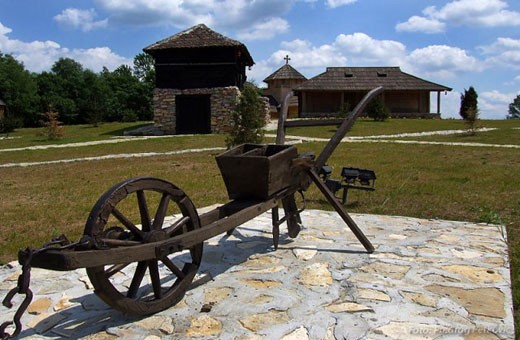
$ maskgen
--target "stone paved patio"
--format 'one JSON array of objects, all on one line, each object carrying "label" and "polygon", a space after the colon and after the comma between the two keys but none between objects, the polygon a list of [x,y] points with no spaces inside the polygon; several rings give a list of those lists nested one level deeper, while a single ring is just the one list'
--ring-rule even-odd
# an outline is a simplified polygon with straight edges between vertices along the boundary
[{"label": "stone paved patio", "polygon": [[[458,222],[356,214],[351,214],[376,247],[375,253],[367,254],[335,212],[310,210],[303,213],[305,228],[297,239],[281,238],[280,248],[273,252],[270,231],[270,215],[266,213],[238,228],[231,237],[219,236],[206,242],[203,263],[193,286],[178,305],[148,318],[132,319],[112,310],[95,296],[84,271],[56,272],[33,269],[32,287],[36,297],[22,321],[26,328],[20,336],[37,339],[61,338],[116,339],[202,338],[239,339],[514,339],[511,290],[505,231],[497,226]],[[0,294],[2,298],[15,284],[20,269],[16,262],[0,269]],[[0,322],[12,319],[14,311],[1,307]]]}]

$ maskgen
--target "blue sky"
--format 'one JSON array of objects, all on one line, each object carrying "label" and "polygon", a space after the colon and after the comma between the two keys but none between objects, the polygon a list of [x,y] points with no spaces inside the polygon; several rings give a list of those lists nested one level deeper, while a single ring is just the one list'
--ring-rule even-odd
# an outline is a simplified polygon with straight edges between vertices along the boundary
[{"label": "blue sky", "polygon": [[71,57],[94,71],[100,71],[104,65],[111,70],[124,63],[132,64],[133,57],[148,45],[202,22],[217,32],[245,43],[256,63],[247,75],[259,85],[266,85],[261,81],[284,63],[283,57],[288,54],[291,59],[291,65],[309,78],[325,71],[328,66],[400,66],[402,70],[428,80],[453,88],[453,92],[441,96],[441,109],[444,118],[459,118],[460,93],[472,85],[479,95],[480,118],[501,119],[507,115],[508,105],[520,92],[520,0],[287,0],[7,0],[0,0],[0,52],[14,55],[31,71],[39,72],[50,69],[53,63],[61,57]]}]

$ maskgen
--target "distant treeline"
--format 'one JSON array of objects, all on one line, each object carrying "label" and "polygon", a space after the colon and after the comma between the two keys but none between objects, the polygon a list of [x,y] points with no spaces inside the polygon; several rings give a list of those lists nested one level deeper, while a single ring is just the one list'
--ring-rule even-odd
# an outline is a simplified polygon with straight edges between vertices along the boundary
[{"label": "distant treeline", "polygon": [[59,120],[65,124],[83,124],[87,123],[96,124],[103,121],[125,121],[148,120],[153,118],[152,102],[155,83],[155,74],[153,58],[143,53],[137,55],[134,59],[134,66],[122,65],[111,72],[105,67],[99,74],[84,68],[81,64],[70,58],[62,58],[55,62],[50,71],[45,71],[41,73],[32,73],[26,70],[23,64],[15,59],[12,55],[0,53],[0,99],[7,105],[7,112],[5,120],[9,120],[18,126],[28,127],[39,126],[42,118],[42,113],[57,112]]}]

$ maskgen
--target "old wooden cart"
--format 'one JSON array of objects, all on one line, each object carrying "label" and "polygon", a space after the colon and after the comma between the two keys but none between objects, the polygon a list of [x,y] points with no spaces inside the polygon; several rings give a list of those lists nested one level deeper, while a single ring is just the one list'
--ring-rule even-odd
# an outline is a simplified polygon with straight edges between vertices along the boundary
[{"label": "old wooden cart", "polygon": [[[11,308],[14,295],[21,294],[25,297],[14,317],[14,334],[9,334],[6,330],[13,322],[4,322],[0,327],[0,337],[7,338],[17,336],[22,329],[20,318],[33,298],[29,286],[31,266],[53,270],[64,271],[85,268],[97,295],[108,304],[121,312],[133,315],[147,315],[166,309],[180,301],[194,278],[201,263],[204,241],[225,232],[231,233],[235,227],[271,209],[272,218],[274,249],[278,247],[280,228],[281,223],[287,222],[289,237],[296,237],[301,229],[300,208],[296,205],[295,195],[302,193],[314,182],[350,228],[369,253],[374,251],[373,246],[343,208],[318,175],[319,171],[368,103],[383,88],[376,88],[368,93],[349,116],[343,122],[317,159],[311,154],[298,155],[296,147],[283,144],[283,120],[277,140],[278,144],[270,145],[245,144],[230,150],[216,157],[231,201],[200,216],[190,198],[177,186],[161,179],[146,177],[133,178],[119,183],[102,195],[94,206],[87,220],[82,238],[76,242],[69,242],[64,236],[54,240],[39,249],[27,249],[19,251],[19,259],[22,269],[17,286],[11,290],[3,301],[4,306]],[[124,269],[130,266],[134,276],[125,284],[118,284],[114,279]],[[285,213],[281,219],[277,210],[280,203]],[[143,280],[148,272],[149,280]]]}]

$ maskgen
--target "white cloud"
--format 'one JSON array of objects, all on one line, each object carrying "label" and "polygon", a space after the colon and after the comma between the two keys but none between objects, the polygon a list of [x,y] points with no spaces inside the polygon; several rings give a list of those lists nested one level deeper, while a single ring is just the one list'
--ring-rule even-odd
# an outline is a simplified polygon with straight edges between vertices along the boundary
[{"label": "white cloud", "polygon": [[434,75],[440,78],[450,78],[454,77],[458,74],[466,72],[478,72],[484,69],[483,63],[474,57],[470,56],[466,51],[460,48],[443,45],[432,45],[427,47],[414,50],[407,56],[406,61],[413,71],[428,75]]},{"label": "white cloud", "polygon": [[334,8],[338,7],[355,3],[358,0],[326,0],[327,7]]},{"label": "white cloud", "polygon": [[508,111],[508,107],[509,105],[520,92],[514,93],[502,93],[496,90],[491,91],[479,93],[478,103],[480,114],[480,118],[495,119],[503,119],[507,117]]},{"label": "white cloud", "polygon": [[9,28],[5,26],[4,27],[0,21],[0,36],[3,36],[8,34],[12,32],[12,29]]},{"label": "white cloud", "polygon": [[[116,24],[139,25],[164,25],[184,28],[190,26],[203,22],[209,25],[213,24],[213,18],[210,11],[214,11],[215,1],[212,0],[203,2],[201,1],[163,0],[135,0],[131,1],[125,0],[99,0],[95,2],[102,8],[110,14],[109,21]],[[236,6],[240,6],[239,1]]]},{"label": "white cloud", "polygon": [[273,53],[269,59],[273,64],[277,64],[281,63],[286,55],[289,55],[293,64],[302,65],[299,67],[308,69],[315,68],[320,68],[323,70],[324,65],[330,66],[337,65],[343,65],[347,62],[347,58],[336,50],[337,49],[332,45],[325,44],[320,46],[315,47],[308,41],[297,39],[292,41],[282,43],[282,47],[283,49]]},{"label": "white cloud", "polygon": [[399,66],[404,71],[423,77],[433,77],[437,79],[452,79],[457,76],[465,73],[481,71],[485,69],[485,63],[472,56],[466,51],[460,48],[443,45],[433,45],[409,51],[404,44],[393,40],[381,40],[375,39],[366,34],[360,32],[347,35],[343,34],[338,35],[332,43],[315,46],[309,41],[299,39],[281,43],[281,49],[271,54],[263,66],[271,65],[271,71],[281,66],[286,55],[290,56],[292,64],[298,67],[299,72],[313,76],[324,71],[326,67],[335,66]]},{"label": "white cloud", "polygon": [[450,22],[456,25],[473,25],[494,27],[497,26],[516,26],[520,25],[520,13],[507,10],[508,5],[505,1],[499,0],[457,0],[447,4],[438,10],[434,7],[430,7],[425,10],[426,14],[433,18]]},{"label": "white cloud", "polygon": [[406,22],[397,24],[395,28],[399,32],[411,32],[418,31],[426,33],[437,33],[445,31],[446,24],[441,22],[436,19],[427,18],[418,16],[411,16]]},{"label": "white cloud", "polygon": [[406,46],[399,42],[392,40],[378,40],[371,37],[364,33],[357,32],[349,35],[341,34],[337,36],[334,42],[334,47],[350,60],[350,64],[355,65],[371,66],[374,65],[399,65],[406,53]]},{"label": "white cloud", "polygon": [[266,39],[285,32],[289,29],[289,23],[281,17],[290,10],[296,0],[281,1],[275,0],[136,0],[132,1],[124,0],[96,0],[97,4],[109,14],[109,23],[128,25],[171,26],[181,29],[198,24],[203,23],[219,31],[233,31],[242,39],[251,40]]},{"label": "white cloud", "polygon": [[95,18],[97,15],[94,9],[84,10],[73,8],[69,8],[64,10],[53,18],[60,24],[66,27],[76,28],[86,32],[95,29],[99,28],[106,27],[109,19],[100,20],[95,22]]},{"label": "white cloud", "polygon": [[271,18],[263,22],[252,25],[249,29],[242,31],[238,33],[238,38],[246,40],[265,40],[270,39],[279,34],[287,32],[289,29],[289,24],[286,20],[279,18]]},{"label": "white cloud", "polygon": [[491,65],[497,65],[509,67],[516,69],[520,69],[520,39],[514,39],[510,38],[498,37],[495,42],[489,45],[483,46],[478,47],[484,54],[489,56],[486,62]]},{"label": "white cloud", "polygon": [[435,6],[431,6],[424,9],[422,13],[425,16],[413,16],[405,22],[396,25],[396,30],[401,31],[413,31],[429,33],[441,32],[445,30],[447,24],[458,26],[462,25],[473,26],[495,27],[502,26],[520,26],[520,12],[508,10],[508,4],[502,0],[454,0],[439,9]]},{"label": "white cloud", "polygon": [[27,70],[38,72],[49,70],[56,61],[60,58],[71,58],[81,63],[85,67],[97,71],[101,71],[104,65],[109,69],[113,69],[122,64],[132,64],[132,61],[116,54],[107,47],[102,47],[87,49],[70,49],[63,47],[58,43],[53,41],[38,41],[26,42],[15,39],[10,39],[8,35],[13,31],[9,28],[4,26],[0,22],[0,49],[2,53],[11,54],[19,61],[23,62]]},{"label": "white cloud", "polygon": [[97,48],[81,49],[73,49],[66,55],[79,62],[86,68],[96,71],[102,71],[103,66],[111,70],[116,68],[123,64],[133,65],[133,61],[126,58],[118,55],[111,50],[110,48],[106,47],[95,47]]}]

